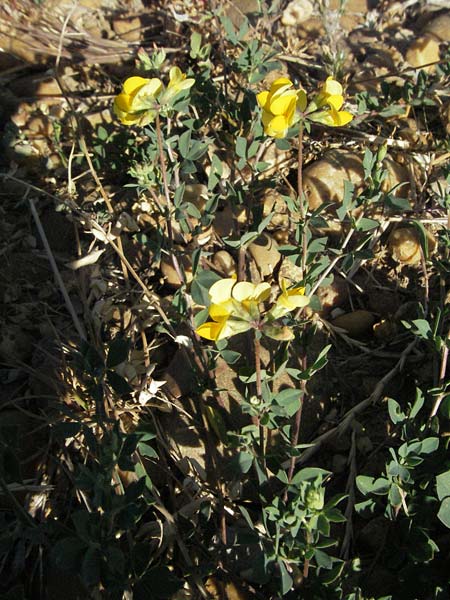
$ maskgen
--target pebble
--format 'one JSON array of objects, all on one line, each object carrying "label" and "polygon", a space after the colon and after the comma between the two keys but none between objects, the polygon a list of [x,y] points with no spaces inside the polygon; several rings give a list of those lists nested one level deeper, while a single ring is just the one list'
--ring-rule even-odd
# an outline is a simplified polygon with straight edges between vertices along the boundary
[{"label": "pebble", "polygon": [[263,278],[267,277],[272,274],[275,268],[281,260],[281,255],[279,251],[277,242],[270,236],[266,233],[262,233],[254,242],[249,245],[248,250],[256,264],[260,273]]},{"label": "pebble", "polygon": [[344,182],[349,179],[355,186],[357,191],[362,188],[364,181],[364,171],[361,157],[357,154],[347,150],[334,149],[325,153],[322,158],[307,166],[304,171],[303,180],[303,189],[307,196],[310,208],[314,210],[324,203],[333,202],[337,204],[341,204],[344,193]]},{"label": "pebble", "polygon": [[441,14],[430,20],[424,28],[423,32],[430,35],[434,37],[439,41],[450,42],[450,12],[445,13]]},{"label": "pebble", "polygon": [[365,337],[372,332],[372,329],[375,322],[375,317],[371,312],[364,310],[358,310],[341,315],[333,320],[332,323],[335,326],[345,330],[349,336],[356,339],[360,339]]},{"label": "pebble", "polygon": [[281,22],[285,26],[289,26],[294,27],[301,23],[302,23],[312,16],[313,10],[313,6],[310,0],[292,0],[287,6],[283,12]]},{"label": "pebble", "polygon": [[[419,234],[416,228],[412,227],[401,227],[394,230],[391,234],[388,241],[388,246],[392,256],[397,262],[408,265],[415,265],[421,263],[421,250]],[[427,239],[429,252],[433,252],[435,248],[436,244],[435,240],[431,233],[427,231]]]},{"label": "pebble", "polygon": [[[440,57],[438,41],[430,35],[423,35],[412,42],[406,53],[406,61],[412,66],[418,68],[423,67],[426,72],[433,72],[436,66],[428,63],[439,61]],[[429,65],[424,68],[423,65]]]},{"label": "pebble", "polygon": [[213,255],[212,262],[215,268],[222,274],[228,277],[233,276],[236,272],[236,265],[234,260],[230,253],[224,250],[220,250]]},{"label": "pebble", "polygon": [[112,25],[114,32],[123,40],[130,42],[139,42],[141,37],[141,23],[139,17],[128,17],[130,18],[118,19],[114,19]]}]

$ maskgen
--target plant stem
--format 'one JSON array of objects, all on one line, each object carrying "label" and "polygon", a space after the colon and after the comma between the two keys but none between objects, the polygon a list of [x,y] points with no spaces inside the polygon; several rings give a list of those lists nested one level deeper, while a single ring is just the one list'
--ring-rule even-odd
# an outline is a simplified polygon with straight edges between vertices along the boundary
[{"label": "plant stem", "polygon": [[298,138],[298,161],[297,184],[297,191],[299,203],[301,222],[302,220],[302,239],[301,243],[302,247],[302,255],[301,270],[302,278],[305,277],[307,257],[307,234],[306,211],[305,198],[303,192],[303,136],[304,124],[301,120]]},{"label": "plant stem", "polygon": [[[261,367],[261,348],[260,341],[258,337],[257,331],[255,329],[254,334],[254,346],[255,364],[256,386],[256,394],[258,401],[258,406],[262,401],[262,390]],[[254,423],[258,425],[259,431],[259,444],[261,456],[262,461],[265,469],[265,431],[263,426],[260,421],[260,416],[254,418]]]},{"label": "plant stem", "polygon": [[[298,161],[297,188],[302,226],[302,253],[301,274],[303,281],[306,273],[307,251],[307,233],[306,208],[303,190],[303,130],[304,126],[301,120],[298,141]],[[298,443],[302,416],[302,412],[306,391],[306,381],[301,379],[301,392],[300,405],[296,413],[293,431],[291,441],[292,446],[295,447]],[[288,487],[292,479],[295,467],[296,459],[295,455],[291,457],[288,473]],[[307,359],[305,353],[301,359],[301,366],[303,372],[307,369]],[[284,497],[285,501],[287,500],[288,488],[287,486]]]}]

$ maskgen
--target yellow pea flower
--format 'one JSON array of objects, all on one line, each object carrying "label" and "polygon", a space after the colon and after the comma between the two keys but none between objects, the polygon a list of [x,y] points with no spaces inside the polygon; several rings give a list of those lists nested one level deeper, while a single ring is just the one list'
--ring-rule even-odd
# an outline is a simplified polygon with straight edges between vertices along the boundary
[{"label": "yellow pea flower", "polygon": [[144,125],[154,120],[156,112],[157,99],[163,88],[162,82],[156,78],[149,79],[137,76],[129,77],[124,83],[122,91],[114,100],[113,109],[116,115],[123,124],[128,125],[138,124]]},{"label": "yellow pea flower", "polygon": [[257,94],[257,101],[262,110],[262,120],[265,134],[271,137],[277,138],[281,138],[285,137],[290,126],[295,123],[297,110],[303,112],[306,107],[306,93],[302,90],[297,91],[293,89],[293,84],[288,78],[282,77],[272,83],[269,91],[264,91]]},{"label": "yellow pea flower", "polygon": [[179,68],[175,66],[170,69],[169,76],[169,80],[168,89],[172,91],[176,94],[193,86],[195,79],[191,78],[186,78],[186,74],[182,73],[182,72]]},{"label": "yellow pea flower", "polygon": [[187,78],[178,67],[171,67],[169,74],[169,82],[166,89],[162,82],[157,78],[150,79],[137,76],[130,77],[124,82],[122,92],[115,97],[113,107],[114,112],[121,122],[126,125],[131,125],[138,124],[142,126],[152,122],[156,117],[157,112],[166,109],[171,109],[170,103],[179,92],[189,89],[195,83],[195,79]]},{"label": "yellow pea flower", "polygon": [[[343,126],[347,124],[353,119],[353,115],[347,111],[340,110],[344,102],[342,85],[331,77],[328,77],[326,81],[322,84],[320,91],[309,107],[308,118],[313,121],[322,123],[331,126]],[[326,110],[318,111],[321,107],[328,107]]]},{"label": "yellow pea flower", "polygon": [[269,316],[273,319],[281,318],[290,312],[308,305],[310,300],[309,296],[305,296],[305,288],[301,287],[287,288],[287,281],[283,278],[280,283],[281,289],[281,293],[274,306],[269,313]]},{"label": "yellow pea flower", "polygon": [[195,330],[198,335],[209,340],[218,341],[233,336],[251,329],[261,318],[259,304],[269,297],[271,288],[268,283],[253,284],[249,282],[237,282],[232,278],[227,278],[218,281],[212,285],[209,291],[211,302],[209,309],[209,313],[212,320],[201,325]]}]

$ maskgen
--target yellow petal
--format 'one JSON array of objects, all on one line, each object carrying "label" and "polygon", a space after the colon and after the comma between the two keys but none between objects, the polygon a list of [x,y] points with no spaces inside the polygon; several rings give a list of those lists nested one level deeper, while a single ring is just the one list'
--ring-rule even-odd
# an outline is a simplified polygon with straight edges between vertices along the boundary
[{"label": "yellow petal", "polygon": [[228,300],[232,297],[231,294],[233,288],[236,283],[236,279],[232,278],[226,278],[218,281],[213,284],[209,290],[209,294],[212,304],[219,304]]},{"label": "yellow petal", "polygon": [[130,101],[130,97],[128,94],[122,93],[118,95],[117,95],[114,100],[114,108],[121,111],[126,112],[130,110],[131,105]]},{"label": "yellow petal", "polygon": [[162,82],[156,78],[152,78],[144,85],[136,91],[131,101],[132,106],[133,110],[144,110],[147,108],[151,108],[155,103],[157,97],[162,89]]},{"label": "yellow petal", "polygon": [[288,78],[282,77],[276,80],[271,84],[270,91],[270,95],[272,96],[280,91],[281,88],[285,88],[286,90],[293,86],[293,84]]},{"label": "yellow petal", "polygon": [[267,101],[267,100],[269,96],[269,92],[267,91],[263,91],[256,95],[257,101],[260,107],[265,108]]},{"label": "yellow petal", "polygon": [[123,86],[123,90],[125,94],[131,95],[135,94],[138,89],[147,84],[151,80],[137,76],[134,76],[129,78],[124,82]]},{"label": "yellow petal", "polygon": [[223,323],[210,322],[206,322],[198,327],[195,332],[200,336],[206,339],[215,341],[220,338],[221,331],[223,327]]},{"label": "yellow petal", "polygon": [[263,282],[264,283],[257,284],[255,287],[254,293],[254,297],[257,302],[262,302],[269,298],[271,291],[271,287],[269,283]]},{"label": "yellow petal", "polygon": [[241,281],[243,282],[237,282],[232,291],[232,297],[239,302],[243,302],[250,299],[254,299],[255,285],[250,282]]},{"label": "yellow petal", "polygon": [[338,121],[337,126],[344,126],[349,123],[353,119],[353,115],[347,111],[339,111],[337,114],[337,119]]},{"label": "yellow petal", "polygon": [[170,87],[181,81],[186,78],[186,75],[182,73],[182,71],[176,66],[175,66],[170,69],[169,74],[169,78],[170,80],[168,85]]},{"label": "yellow petal", "polygon": [[229,317],[232,312],[233,306],[231,301],[227,301],[219,304],[211,304],[209,308],[209,313],[211,317],[214,321],[219,321],[223,320],[228,317]]},{"label": "yellow petal", "polygon": [[269,107],[271,112],[275,115],[286,115],[287,113],[291,113],[295,111],[296,101],[296,94],[293,90],[292,92],[288,92],[280,96],[277,96],[269,102]]},{"label": "yellow petal", "polygon": [[266,134],[272,137],[278,138],[282,138],[286,136],[287,132],[289,126],[286,118],[282,115],[275,117],[270,121],[265,129]]},{"label": "yellow petal", "polygon": [[331,95],[326,98],[326,103],[337,111],[342,107],[344,101],[342,95]]},{"label": "yellow petal", "polygon": [[335,80],[331,76],[327,78],[327,79],[322,86],[322,90],[324,94],[331,95],[342,95],[343,91],[342,86],[339,82]]}]

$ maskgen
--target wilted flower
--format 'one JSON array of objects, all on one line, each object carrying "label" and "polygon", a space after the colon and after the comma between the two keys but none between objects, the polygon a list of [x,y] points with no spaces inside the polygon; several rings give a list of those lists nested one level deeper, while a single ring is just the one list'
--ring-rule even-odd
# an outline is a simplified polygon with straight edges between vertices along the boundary
[{"label": "wilted flower", "polygon": [[114,100],[113,110],[122,123],[126,125],[138,124],[143,126],[153,121],[159,111],[169,108],[172,101],[179,93],[190,88],[196,80],[187,78],[178,67],[171,67],[169,75],[169,83],[166,89],[158,78],[153,78],[149,79],[138,76],[134,76],[129,78],[124,82],[122,91]]},{"label": "wilted flower", "polygon": [[297,91],[293,89],[293,84],[288,78],[282,77],[273,82],[269,91],[260,92],[257,96],[257,101],[262,110],[262,121],[266,135],[276,138],[282,138],[286,136],[288,129],[295,123],[297,109],[302,112],[306,106],[306,93],[302,90]]},{"label": "wilted flower", "polygon": [[226,278],[218,281],[212,285],[209,291],[211,302],[209,309],[210,316],[213,320],[200,325],[196,330],[198,335],[209,340],[218,341],[246,331],[252,328],[253,324],[258,322],[261,318],[259,304],[269,297],[271,288],[268,283],[253,284],[249,282],[237,282],[232,278]]}]

